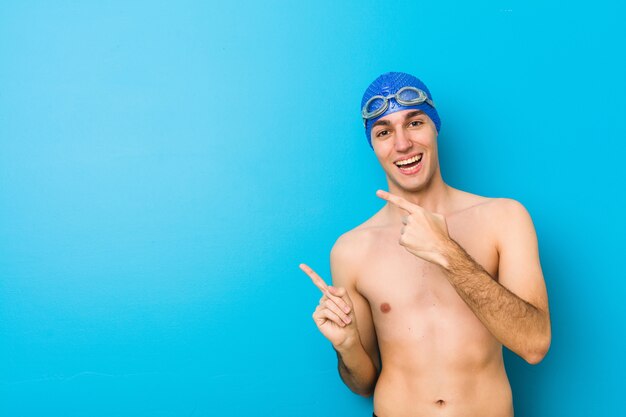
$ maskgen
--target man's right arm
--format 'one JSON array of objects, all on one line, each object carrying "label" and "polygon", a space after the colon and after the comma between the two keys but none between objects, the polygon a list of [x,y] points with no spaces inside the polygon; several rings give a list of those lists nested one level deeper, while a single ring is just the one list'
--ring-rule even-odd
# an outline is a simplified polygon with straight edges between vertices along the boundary
[{"label": "man's right arm", "polygon": [[348,338],[341,345],[333,346],[337,354],[338,362],[338,370],[343,381],[352,391],[367,398],[373,394],[381,367],[377,340],[369,303],[356,289],[357,267],[359,263],[355,257],[358,252],[354,246],[360,244],[344,235],[337,240],[331,251],[330,258],[331,273],[335,294],[341,296],[347,295],[352,303],[355,320],[358,331],[358,338]]}]

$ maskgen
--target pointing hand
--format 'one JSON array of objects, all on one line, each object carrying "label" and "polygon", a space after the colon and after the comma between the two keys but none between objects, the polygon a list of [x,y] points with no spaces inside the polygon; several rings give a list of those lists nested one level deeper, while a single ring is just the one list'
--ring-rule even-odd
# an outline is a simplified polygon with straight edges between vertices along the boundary
[{"label": "pointing hand", "polygon": [[444,254],[447,246],[450,241],[446,220],[443,215],[436,213],[431,213],[420,206],[410,202],[401,197],[379,189],[376,193],[377,196],[402,209],[409,214],[403,217],[403,226],[400,232],[400,236],[399,243],[409,252],[427,261],[440,265],[444,265],[445,261]]},{"label": "pointing hand", "polygon": [[321,333],[337,348],[348,341],[358,340],[358,333],[354,311],[352,302],[345,288],[339,287],[328,286],[320,276],[305,264],[298,265],[311,279],[315,285],[319,288],[323,295],[320,299],[319,304],[313,314],[312,317]]}]

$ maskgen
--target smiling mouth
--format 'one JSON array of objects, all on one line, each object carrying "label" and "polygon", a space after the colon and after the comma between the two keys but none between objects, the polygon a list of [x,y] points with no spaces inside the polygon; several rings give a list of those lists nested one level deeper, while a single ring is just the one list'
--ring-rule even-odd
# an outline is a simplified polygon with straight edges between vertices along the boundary
[{"label": "smiling mouth", "polygon": [[423,155],[423,153],[419,154],[407,159],[394,162],[394,164],[400,168],[402,170],[410,170],[415,167],[421,162]]}]

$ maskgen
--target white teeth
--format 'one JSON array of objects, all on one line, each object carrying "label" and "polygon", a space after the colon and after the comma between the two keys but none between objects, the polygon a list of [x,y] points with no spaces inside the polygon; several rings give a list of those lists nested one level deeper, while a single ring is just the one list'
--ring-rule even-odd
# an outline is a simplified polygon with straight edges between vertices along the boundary
[{"label": "white teeth", "polygon": [[395,162],[395,163],[397,166],[401,166],[405,165],[421,160],[423,154],[419,154],[409,159]]}]

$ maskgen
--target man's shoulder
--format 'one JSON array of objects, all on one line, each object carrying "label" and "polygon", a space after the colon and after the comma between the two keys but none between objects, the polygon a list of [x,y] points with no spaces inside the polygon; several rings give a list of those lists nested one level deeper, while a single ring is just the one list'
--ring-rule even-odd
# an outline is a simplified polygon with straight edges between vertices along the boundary
[{"label": "man's shoulder", "polygon": [[456,190],[459,197],[458,212],[468,211],[472,210],[477,212],[484,218],[492,221],[495,220],[507,222],[515,220],[528,215],[526,208],[518,201],[512,198],[504,197],[488,197],[459,190]]},{"label": "man's shoulder", "polygon": [[357,260],[368,250],[375,238],[380,228],[367,221],[364,223],[359,225],[354,228],[343,233],[337,238],[331,250],[331,258],[348,260],[352,259]]},{"label": "man's shoulder", "polygon": [[341,234],[336,240],[330,252],[330,263],[332,275],[333,285],[345,286],[348,287],[355,286],[369,253],[371,253],[376,237],[379,232],[378,228],[370,222],[366,222],[358,226]]},{"label": "man's shoulder", "polygon": [[529,212],[521,202],[515,199],[506,197],[494,197],[487,200],[480,208],[479,221],[493,238],[495,244],[499,251],[511,240],[516,240],[529,231],[534,231],[534,226]]},{"label": "man's shoulder", "polygon": [[497,198],[492,209],[492,221],[495,228],[498,245],[500,247],[511,241],[515,241],[521,238],[526,235],[526,239],[536,239],[536,234],[531,216],[525,206],[520,202],[511,198]]},{"label": "man's shoulder", "polygon": [[331,250],[331,263],[351,264],[356,267],[362,263],[374,249],[376,242],[379,242],[381,235],[385,233],[384,225],[381,220],[381,210],[370,218],[353,228],[341,234],[336,240]]},{"label": "man's shoulder", "polygon": [[524,218],[530,218],[530,214],[524,205],[516,199],[505,197],[500,197],[496,198],[491,198],[487,206],[490,215],[504,223],[514,222]]}]

